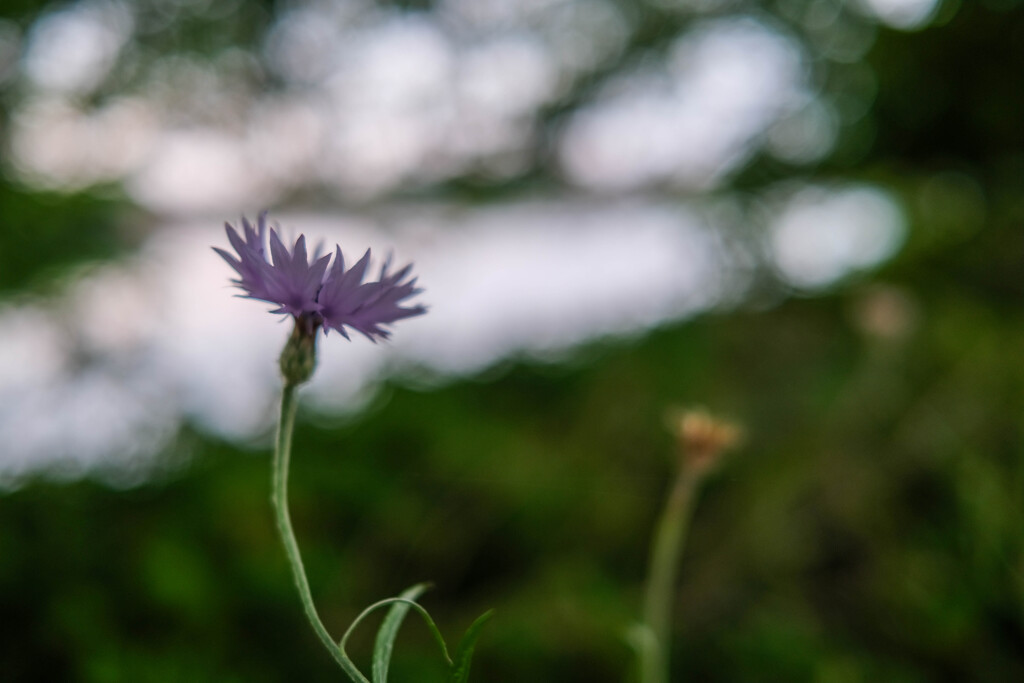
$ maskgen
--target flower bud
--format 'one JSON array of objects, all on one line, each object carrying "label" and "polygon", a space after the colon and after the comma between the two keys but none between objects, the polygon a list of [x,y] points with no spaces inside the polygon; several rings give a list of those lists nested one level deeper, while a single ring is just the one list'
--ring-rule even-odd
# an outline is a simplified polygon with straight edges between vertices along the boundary
[{"label": "flower bud", "polygon": [[741,437],[741,429],[735,423],[720,419],[701,409],[675,410],[670,417],[670,429],[675,434],[683,466],[701,474],[711,469],[718,461],[723,452],[737,445]]},{"label": "flower bud", "polygon": [[315,370],[316,362],[316,337],[317,329],[303,318],[297,318],[293,331],[281,354],[279,362],[282,374],[286,382],[293,385],[299,385],[309,380]]}]

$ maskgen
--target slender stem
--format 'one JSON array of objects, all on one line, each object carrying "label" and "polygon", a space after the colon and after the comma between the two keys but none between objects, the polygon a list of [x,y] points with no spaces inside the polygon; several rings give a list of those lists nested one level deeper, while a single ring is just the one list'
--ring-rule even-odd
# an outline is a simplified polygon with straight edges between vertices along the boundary
[{"label": "slender stem", "polygon": [[292,437],[297,406],[296,393],[297,383],[286,381],[283,389],[273,468],[273,488],[272,499],[277,525],[306,616],[318,637],[344,671],[355,683],[369,683],[347,656],[334,642],[316,611],[289,515],[287,500],[287,483]]},{"label": "slender stem", "polygon": [[651,552],[649,574],[644,603],[644,624],[647,636],[640,653],[640,683],[669,683],[669,654],[671,638],[671,622],[674,588],[678,565],[691,517],[699,475],[684,463],[680,468],[657,526]]}]

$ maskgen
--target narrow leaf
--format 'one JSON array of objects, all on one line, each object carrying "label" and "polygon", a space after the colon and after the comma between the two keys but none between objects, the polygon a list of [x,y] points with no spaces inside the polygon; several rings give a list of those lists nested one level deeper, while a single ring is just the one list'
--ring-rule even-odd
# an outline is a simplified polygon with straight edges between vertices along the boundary
[{"label": "narrow leaf", "polygon": [[[373,683],[386,683],[390,663],[396,638],[401,625],[409,610],[411,605],[405,602],[394,602],[384,619],[377,634],[373,655],[372,666],[372,673]],[[428,588],[427,584],[418,584],[401,593],[399,597],[408,600],[414,600]]]},{"label": "narrow leaf", "polygon": [[471,660],[477,640],[480,636],[483,625],[490,619],[494,611],[489,610],[475,620],[467,630],[457,647],[448,679],[449,683],[468,683]]}]

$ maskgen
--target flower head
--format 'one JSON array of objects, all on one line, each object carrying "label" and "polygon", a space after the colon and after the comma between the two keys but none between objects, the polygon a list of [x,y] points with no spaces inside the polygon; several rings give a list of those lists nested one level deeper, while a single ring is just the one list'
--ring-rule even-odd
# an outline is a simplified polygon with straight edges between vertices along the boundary
[{"label": "flower head", "polygon": [[674,433],[684,464],[699,473],[705,472],[715,465],[723,452],[737,445],[742,438],[742,431],[739,425],[712,415],[705,410],[699,408],[687,410],[673,409],[668,416],[670,429]]},{"label": "flower head", "polygon": [[239,235],[233,226],[225,224],[228,239],[236,255],[220,248],[213,248],[239,275],[233,282],[245,292],[244,296],[277,304],[272,313],[291,314],[308,334],[313,334],[318,328],[333,329],[349,339],[345,328],[350,327],[373,341],[390,336],[383,326],[404,318],[426,313],[422,304],[404,308],[400,303],[421,291],[415,287],[416,279],[407,280],[412,268],[411,263],[392,275],[388,273],[389,263],[384,263],[377,280],[364,281],[370,258],[369,249],[352,267],[347,269],[340,247],[336,247],[333,263],[330,254],[309,261],[304,234],[289,249],[274,228],[269,229],[269,261],[265,246],[267,239],[266,214],[262,213],[255,228],[242,218],[243,235]]}]

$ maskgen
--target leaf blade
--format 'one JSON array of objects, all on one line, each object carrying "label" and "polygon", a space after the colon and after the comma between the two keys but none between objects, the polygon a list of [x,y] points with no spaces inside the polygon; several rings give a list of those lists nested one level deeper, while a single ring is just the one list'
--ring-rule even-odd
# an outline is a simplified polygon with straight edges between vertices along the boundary
[{"label": "leaf blade", "polygon": [[454,656],[448,679],[449,683],[468,683],[471,660],[477,641],[480,636],[482,628],[487,621],[493,616],[494,610],[488,610],[474,621],[469,627],[458,645]]},{"label": "leaf blade", "polygon": [[[408,603],[396,602],[391,607],[381,624],[376,637],[372,662],[372,675],[373,683],[386,683],[388,672],[396,638],[402,623],[411,607]],[[428,588],[428,584],[417,584],[404,591],[399,597],[408,600],[414,600]]]}]

